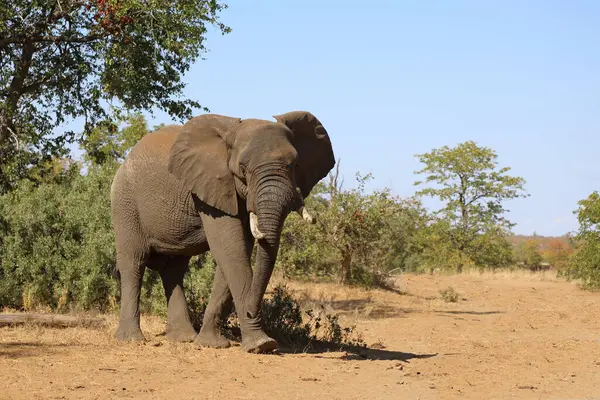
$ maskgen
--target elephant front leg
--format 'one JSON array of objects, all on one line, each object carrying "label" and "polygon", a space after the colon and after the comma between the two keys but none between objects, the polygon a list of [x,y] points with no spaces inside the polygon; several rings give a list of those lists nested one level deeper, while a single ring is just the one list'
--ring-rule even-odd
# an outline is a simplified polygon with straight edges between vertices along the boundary
[{"label": "elephant front leg", "polygon": [[160,273],[167,300],[167,324],[166,335],[169,340],[177,342],[192,342],[196,336],[196,332],[191,323],[187,301],[186,302],[183,286],[184,276],[188,266],[189,257],[177,257],[172,260],[164,267],[160,269]]},{"label": "elephant front leg", "polygon": [[231,312],[233,304],[233,299],[224,275],[220,267],[217,267],[215,274],[211,292],[210,299],[205,312],[201,329],[195,340],[196,344],[202,347],[219,348],[226,348],[230,347],[231,343],[221,332],[220,325]]},{"label": "elephant front leg", "polygon": [[258,353],[271,351],[277,348],[277,342],[266,334],[262,328],[260,316],[251,306],[250,300],[256,297],[252,292],[252,271],[249,257],[251,246],[245,235],[242,223],[239,219],[225,215],[217,217],[202,213],[203,223],[212,254],[222,272],[231,291],[238,316],[242,335],[242,346],[245,351]]}]

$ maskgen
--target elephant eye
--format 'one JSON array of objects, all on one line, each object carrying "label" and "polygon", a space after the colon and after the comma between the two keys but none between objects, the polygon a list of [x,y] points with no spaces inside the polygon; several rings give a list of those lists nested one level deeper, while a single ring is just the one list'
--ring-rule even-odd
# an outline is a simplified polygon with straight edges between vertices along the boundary
[{"label": "elephant eye", "polygon": [[317,138],[323,138],[327,135],[327,131],[325,129],[322,125],[317,125],[315,128],[315,134]]}]

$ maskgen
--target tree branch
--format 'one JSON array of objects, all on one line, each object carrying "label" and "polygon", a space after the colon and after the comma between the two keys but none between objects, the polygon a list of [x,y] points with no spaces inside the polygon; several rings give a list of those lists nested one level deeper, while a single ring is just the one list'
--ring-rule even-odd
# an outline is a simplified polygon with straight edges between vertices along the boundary
[{"label": "tree branch", "polygon": [[12,37],[0,39],[0,49],[5,47],[11,44],[25,44],[29,42],[34,43],[52,43],[56,42],[73,43],[80,43],[78,44],[89,43],[95,41],[103,37],[101,34],[93,34],[86,36],[62,36],[42,35],[26,37]]},{"label": "tree branch", "polygon": [[490,195],[490,193],[486,191],[486,192],[476,194],[466,205],[468,206],[472,204],[476,201],[483,198],[491,196]]},{"label": "tree branch", "polygon": [[4,141],[8,137],[8,133],[13,124],[13,116],[17,109],[17,105],[22,93],[24,82],[27,77],[33,56],[36,50],[35,45],[32,43],[26,42],[23,48],[21,56],[17,62],[16,71],[10,84],[6,98],[6,106],[0,116],[0,143]]}]

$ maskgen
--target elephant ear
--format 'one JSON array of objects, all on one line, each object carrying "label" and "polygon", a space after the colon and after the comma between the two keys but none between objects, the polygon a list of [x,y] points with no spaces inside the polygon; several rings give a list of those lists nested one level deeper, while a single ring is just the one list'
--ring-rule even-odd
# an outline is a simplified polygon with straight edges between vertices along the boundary
[{"label": "elephant ear", "polygon": [[168,170],[184,183],[184,185],[202,201],[209,205],[227,214],[234,216],[238,213],[237,195],[234,180],[234,176],[228,167],[228,151],[227,138],[241,121],[239,118],[234,118],[212,114],[206,114],[191,119],[183,127],[181,132],[175,141],[170,151],[169,157]]},{"label": "elephant ear", "polygon": [[327,132],[321,123],[314,115],[309,112],[303,111],[295,111],[275,116],[275,120],[280,123],[285,124],[293,133],[293,143],[298,153],[298,161],[295,174],[297,184],[301,191],[303,196],[307,197],[315,185],[328,174],[335,164],[335,159],[330,139]]}]

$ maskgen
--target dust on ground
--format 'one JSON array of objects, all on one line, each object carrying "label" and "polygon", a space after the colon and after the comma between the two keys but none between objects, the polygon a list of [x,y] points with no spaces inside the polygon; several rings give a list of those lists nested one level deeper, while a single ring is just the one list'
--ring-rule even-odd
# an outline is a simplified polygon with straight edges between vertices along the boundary
[{"label": "dust on ground", "polygon": [[[600,398],[600,293],[585,292],[572,283],[561,282],[548,275],[463,274],[456,276],[403,276],[397,280],[401,292],[367,291],[324,284],[289,283],[305,304],[318,303],[340,313],[343,324],[355,324],[371,349],[366,351],[263,355],[244,354],[238,346],[224,350],[196,349],[194,344],[171,344],[161,334],[165,324],[156,318],[143,318],[142,328],[148,340],[146,344],[118,343],[111,337],[117,322],[112,316],[106,329],[18,327],[0,329],[0,399],[98,399],[121,398],[152,399],[175,398],[198,399],[422,399],[569,399]],[[457,303],[443,302],[438,291],[450,286],[460,294]]]}]

